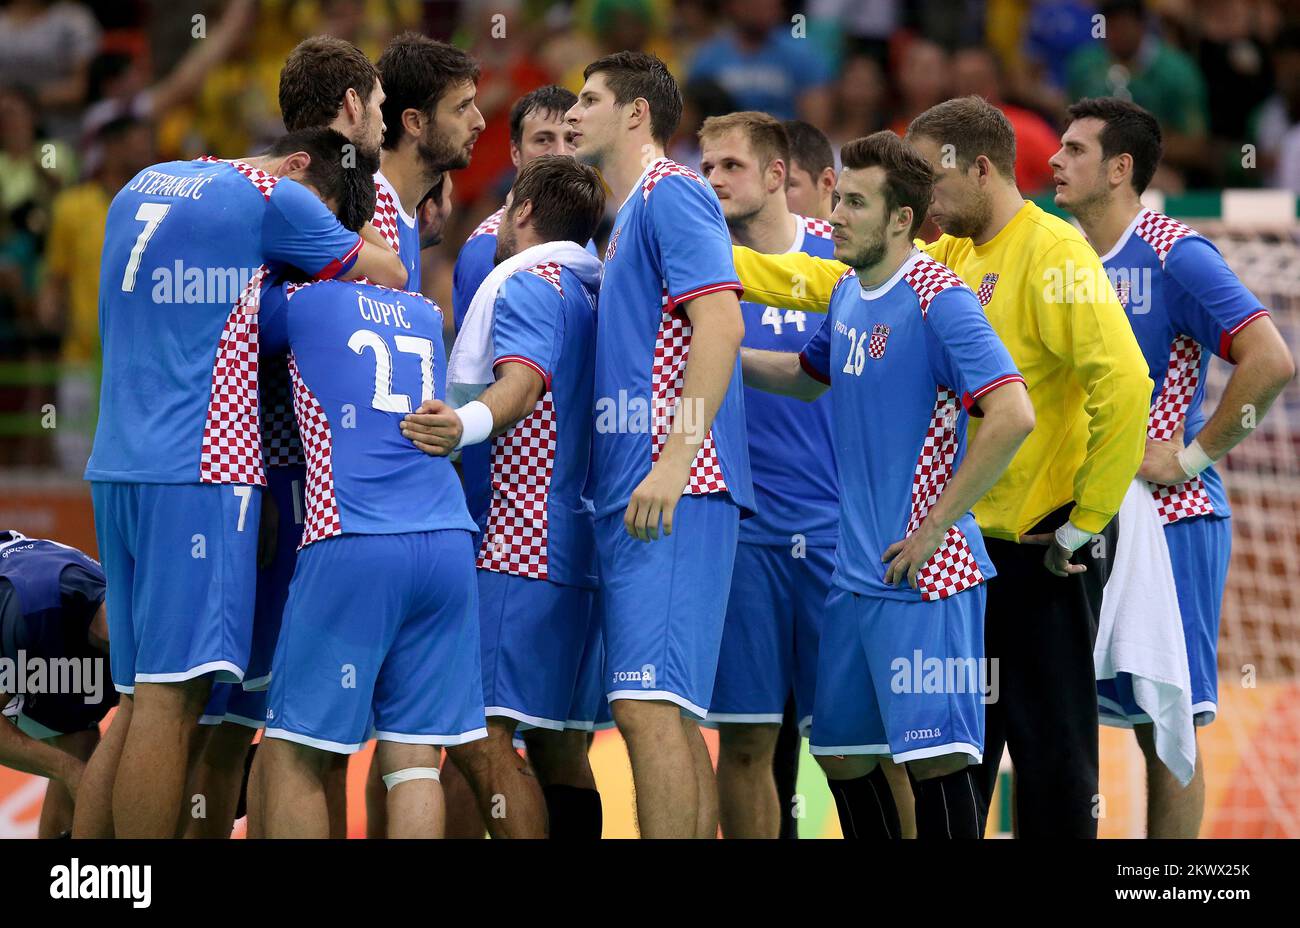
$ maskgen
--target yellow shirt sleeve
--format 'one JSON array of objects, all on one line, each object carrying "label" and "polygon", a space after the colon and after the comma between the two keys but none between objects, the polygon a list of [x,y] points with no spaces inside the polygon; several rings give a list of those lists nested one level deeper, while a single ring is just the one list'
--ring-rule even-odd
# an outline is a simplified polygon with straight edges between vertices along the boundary
[{"label": "yellow shirt sleeve", "polygon": [[777,307],[823,314],[827,312],[832,292],[839,279],[849,268],[837,260],[819,258],[800,251],[776,255],[760,253],[743,246],[733,246],[733,256],[736,273],[744,287],[743,300]]},{"label": "yellow shirt sleeve", "polygon": [[67,192],[57,197],[53,203],[50,227],[46,245],[46,267],[48,272],[63,278],[70,277],[74,271],[77,228],[75,219],[76,204]]},{"label": "yellow shirt sleeve", "polygon": [[1089,420],[1085,459],[1074,479],[1074,507],[1068,519],[1083,531],[1100,532],[1120,508],[1120,504],[1141,463],[1145,451],[1148,416],[1153,385],[1141,350],[1095,252],[1083,241],[1063,240],[1048,250],[1040,261],[1036,278],[1043,282],[1045,299],[1034,300],[1040,336],[1047,349],[1068,364],[1086,394],[1085,407]]}]

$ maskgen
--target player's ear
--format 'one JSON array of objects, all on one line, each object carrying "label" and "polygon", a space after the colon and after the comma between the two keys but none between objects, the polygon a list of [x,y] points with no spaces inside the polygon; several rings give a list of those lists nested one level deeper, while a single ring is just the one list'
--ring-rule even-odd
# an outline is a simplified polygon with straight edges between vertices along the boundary
[{"label": "player's ear", "polygon": [[628,124],[629,129],[634,129],[648,123],[650,116],[650,110],[648,101],[642,97],[637,97],[627,106]]},{"label": "player's ear", "polygon": [[401,120],[404,132],[413,136],[418,139],[423,135],[425,118],[426,118],[422,112],[413,108],[406,108],[401,115]]},{"label": "player's ear", "polygon": [[279,176],[286,177],[306,171],[311,163],[311,155],[305,151],[299,151],[286,156],[281,164]]},{"label": "player's ear", "polygon": [[531,199],[526,199],[510,207],[513,214],[513,221],[516,227],[523,226],[530,224],[533,205]]}]

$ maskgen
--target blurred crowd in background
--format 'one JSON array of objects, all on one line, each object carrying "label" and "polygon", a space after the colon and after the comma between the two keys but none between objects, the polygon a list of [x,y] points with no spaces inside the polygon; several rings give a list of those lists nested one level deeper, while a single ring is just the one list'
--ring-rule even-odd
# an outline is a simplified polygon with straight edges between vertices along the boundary
[{"label": "blurred crowd in background", "polygon": [[153,162],[209,154],[225,158],[253,154],[282,131],[277,104],[278,73],[289,51],[305,36],[326,33],[350,40],[374,59],[398,32],[414,28],[469,49],[483,66],[477,101],[487,123],[469,168],[454,175],[455,214],[442,244],[425,255],[425,293],[449,306],[451,265],[467,233],[501,203],[512,179],[507,114],[516,97],[551,81],[578,90],[584,64],[607,52],[630,49],[657,53],[682,83],[686,107],[669,156],[698,167],[697,129],[706,116],[749,108],[808,121],[825,131],[834,146],[885,127],[902,133],[914,115],[951,96],[978,93],[1003,108],[1018,132],[1017,178],[1026,196],[1047,193],[1065,106],[1083,96],[1116,95],[1131,98],[1157,115],[1165,134],[1165,160],[1152,186],[1167,191],[1264,185],[1300,191],[1300,3],[1277,0],[1135,0],[1095,3],[1065,0],[584,0],[575,3],[532,0],[106,0],[0,0],[0,466],[80,473],[96,408],[98,268],[105,213],[114,193],[141,168]]}]

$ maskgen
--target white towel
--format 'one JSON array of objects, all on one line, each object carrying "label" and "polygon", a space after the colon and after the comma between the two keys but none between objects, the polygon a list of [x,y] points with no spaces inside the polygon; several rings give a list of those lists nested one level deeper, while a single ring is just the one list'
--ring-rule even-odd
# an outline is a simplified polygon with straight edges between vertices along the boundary
[{"label": "white towel", "polygon": [[1104,590],[1094,661],[1098,680],[1113,678],[1122,671],[1132,676],[1133,698],[1154,724],[1157,755],[1185,787],[1194,773],[1196,750],[1188,660],[1169,551],[1148,483],[1136,478],[1125,495],[1119,514],[1119,532],[1112,571]]},{"label": "white towel", "polygon": [[552,241],[530,247],[497,265],[487,276],[476,292],[463,319],[448,362],[447,381],[448,402],[455,408],[473,400],[495,381],[492,366],[495,357],[492,335],[493,312],[498,291],[503,282],[515,272],[546,262],[554,262],[574,272],[588,288],[594,291],[598,289],[601,269],[601,262],[579,244],[571,241]]}]

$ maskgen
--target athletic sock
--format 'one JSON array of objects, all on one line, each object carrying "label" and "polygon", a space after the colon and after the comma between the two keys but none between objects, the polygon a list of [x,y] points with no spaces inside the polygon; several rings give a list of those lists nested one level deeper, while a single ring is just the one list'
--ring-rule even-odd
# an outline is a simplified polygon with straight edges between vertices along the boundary
[{"label": "athletic sock", "polygon": [[980,807],[972,767],[939,777],[923,780],[910,777],[915,800],[917,839],[933,838],[944,839],[977,839],[982,837]]},{"label": "athletic sock", "polygon": [[570,839],[593,840],[602,838],[603,816],[600,796],[597,790],[564,785],[543,786],[543,792],[549,819],[549,838],[554,839]]},{"label": "athletic sock", "polygon": [[897,808],[882,767],[878,765],[871,773],[854,779],[827,779],[828,784],[836,803],[844,839],[901,839],[901,831]]}]

